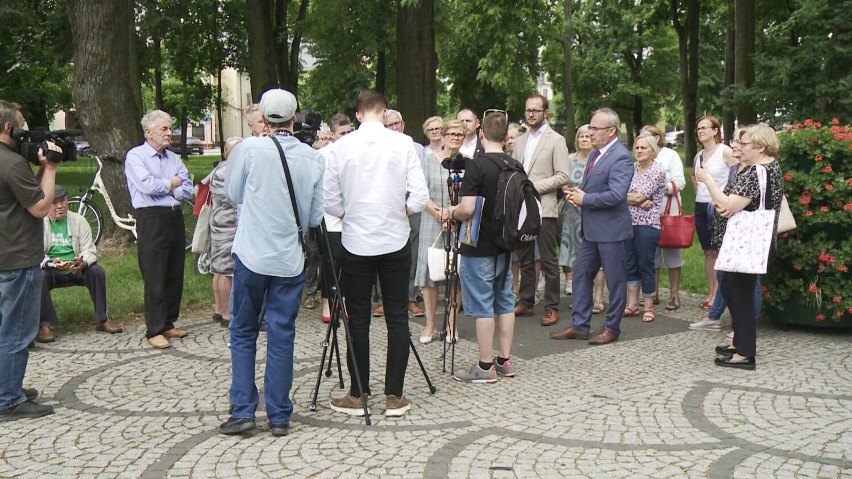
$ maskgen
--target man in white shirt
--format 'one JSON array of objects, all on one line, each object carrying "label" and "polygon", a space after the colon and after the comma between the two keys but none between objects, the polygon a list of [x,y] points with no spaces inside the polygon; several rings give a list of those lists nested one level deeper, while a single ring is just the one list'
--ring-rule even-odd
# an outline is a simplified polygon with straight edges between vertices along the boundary
[{"label": "man in white shirt", "polygon": [[408,215],[422,211],[429,197],[421,165],[410,137],[386,128],[383,123],[388,104],[380,93],[368,90],[358,95],[356,116],[361,127],[336,142],[329,155],[325,181],[324,204],[326,213],[343,219],[342,239],[341,286],[348,310],[350,330],[348,364],[350,376],[357,374],[352,359],[357,361],[357,372],[363,391],[353,386],[345,397],[332,399],[331,409],[353,415],[363,415],[361,393],[371,396],[369,376],[370,367],[369,334],[371,315],[371,293],[377,273],[382,287],[388,336],[388,348],[385,379],[386,417],[400,417],[411,407],[403,392],[404,380],[408,362],[410,336],[407,307],[410,258]]},{"label": "man in white shirt", "polygon": [[465,156],[471,158],[478,154],[483,154],[484,150],[477,134],[480,126],[480,120],[471,108],[462,108],[457,114],[457,120],[463,123],[465,127],[465,137],[461,146],[459,152]]}]

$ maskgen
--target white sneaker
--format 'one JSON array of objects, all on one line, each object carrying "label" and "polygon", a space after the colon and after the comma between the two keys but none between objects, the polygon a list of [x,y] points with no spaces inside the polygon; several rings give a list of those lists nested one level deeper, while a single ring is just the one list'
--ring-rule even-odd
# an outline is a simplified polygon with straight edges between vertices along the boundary
[{"label": "white sneaker", "polygon": [[543,275],[541,276],[540,277],[537,286],[537,290],[544,290],[545,286],[545,279]]},{"label": "white sneaker", "polygon": [[567,295],[572,295],[573,287],[572,288],[573,282],[572,280],[568,280],[565,284],[564,293]]},{"label": "white sneaker", "polygon": [[712,320],[708,318],[703,319],[703,320],[691,323],[689,326],[689,329],[696,330],[720,331],[720,320]]}]

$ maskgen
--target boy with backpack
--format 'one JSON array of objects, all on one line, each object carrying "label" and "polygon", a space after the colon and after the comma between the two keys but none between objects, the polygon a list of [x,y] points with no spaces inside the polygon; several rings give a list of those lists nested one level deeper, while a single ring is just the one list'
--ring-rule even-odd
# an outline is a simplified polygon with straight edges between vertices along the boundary
[{"label": "boy with backpack", "polygon": [[[450,221],[470,219],[476,210],[477,198],[483,197],[479,227],[479,236],[475,246],[462,244],[459,252],[465,259],[459,263],[459,274],[465,305],[465,313],[476,318],[477,341],[479,348],[479,361],[468,370],[454,371],[454,379],[464,382],[491,384],[496,383],[498,374],[504,377],[515,377],[515,370],[510,359],[515,320],[510,263],[511,251],[523,242],[535,241],[541,227],[540,198],[518,162],[503,152],[502,144],[507,132],[507,113],[500,110],[489,110],[484,114],[480,135],[485,153],[467,161],[464,179],[460,188],[460,203],[449,208]],[[498,336],[498,357],[491,357],[495,328]]]}]

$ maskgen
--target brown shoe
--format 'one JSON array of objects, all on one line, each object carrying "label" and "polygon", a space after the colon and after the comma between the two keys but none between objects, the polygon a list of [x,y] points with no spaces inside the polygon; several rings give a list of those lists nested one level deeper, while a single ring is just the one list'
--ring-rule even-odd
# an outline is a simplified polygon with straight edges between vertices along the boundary
[{"label": "brown shoe", "polygon": [[316,296],[315,294],[313,295],[308,295],[305,301],[304,305],[305,309],[312,310],[316,308]]},{"label": "brown shoe", "polygon": [[594,345],[602,345],[614,342],[618,340],[618,335],[611,331],[604,329],[602,329],[595,337],[589,340],[589,344]]},{"label": "brown shoe", "polygon": [[52,327],[47,325],[40,325],[35,341],[42,343],[46,343],[55,342],[56,338]]},{"label": "brown shoe", "polygon": [[170,347],[170,343],[167,338],[163,335],[157,335],[148,339],[148,342],[153,348],[158,349],[165,349]]},{"label": "brown shoe", "polygon": [[515,307],[514,313],[516,317],[528,317],[533,316],[535,310],[531,307],[527,307],[519,304]]},{"label": "brown shoe", "polygon": [[175,328],[165,331],[161,334],[164,336],[171,339],[178,338],[183,338],[188,335],[188,331],[186,330]]},{"label": "brown shoe", "polygon": [[425,310],[419,307],[416,301],[410,301],[408,304],[408,311],[409,315],[417,317],[421,317],[425,316]]},{"label": "brown shoe", "polygon": [[550,308],[546,308],[543,316],[541,319],[541,326],[550,326],[556,324],[558,320],[558,311]]},{"label": "brown shoe", "polygon": [[372,315],[374,317],[380,317],[384,316],[384,311],[383,304],[380,304],[373,310]]},{"label": "brown shoe", "polygon": [[96,325],[96,331],[105,332],[109,334],[114,334],[123,332],[122,326],[112,323],[108,318],[107,320]]},{"label": "brown shoe", "polygon": [[577,330],[572,327],[566,327],[563,331],[558,333],[554,332],[550,333],[550,338],[553,339],[560,340],[575,339],[586,340],[590,337],[588,332],[582,332]]}]

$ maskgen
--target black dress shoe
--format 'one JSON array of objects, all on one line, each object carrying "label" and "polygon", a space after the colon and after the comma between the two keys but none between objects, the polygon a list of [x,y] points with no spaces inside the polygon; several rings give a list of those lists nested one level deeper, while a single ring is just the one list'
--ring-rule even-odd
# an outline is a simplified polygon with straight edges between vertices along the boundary
[{"label": "black dress shoe", "polygon": [[286,436],[289,434],[290,430],[289,424],[279,424],[281,425],[270,424],[270,431],[272,435],[277,437]]},{"label": "black dress shoe", "polygon": [[730,356],[736,353],[736,349],[729,348],[725,346],[720,345],[715,347],[715,351],[717,354],[726,355]]},{"label": "black dress shoe", "polygon": [[234,418],[232,417],[224,423],[219,426],[219,432],[228,435],[238,434],[250,431],[256,429],[256,423],[254,419],[242,418]]},{"label": "black dress shoe", "polygon": [[750,357],[740,360],[736,360],[731,357],[725,358],[716,358],[715,363],[717,366],[735,368],[750,370],[755,370],[756,366],[755,357]]},{"label": "black dress shoe", "polygon": [[25,396],[28,401],[35,402],[39,395],[39,393],[37,389],[33,388],[25,388],[24,387],[23,392]]}]

